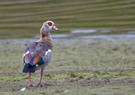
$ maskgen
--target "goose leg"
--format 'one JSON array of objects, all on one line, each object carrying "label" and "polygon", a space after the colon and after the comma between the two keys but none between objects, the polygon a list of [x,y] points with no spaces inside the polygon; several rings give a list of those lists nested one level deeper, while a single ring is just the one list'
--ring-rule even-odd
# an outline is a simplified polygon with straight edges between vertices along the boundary
[{"label": "goose leg", "polygon": [[33,87],[33,85],[31,79],[31,74],[32,73],[28,72],[28,83],[27,87]]},{"label": "goose leg", "polygon": [[41,68],[40,75],[40,79],[38,84],[37,85],[38,87],[42,87],[43,86],[42,83],[43,71],[45,69]]},{"label": "goose leg", "polygon": [[[27,87],[33,87],[31,79],[31,74],[32,73],[28,72],[28,82]],[[24,63],[29,63],[28,55],[27,53],[24,57]]]}]

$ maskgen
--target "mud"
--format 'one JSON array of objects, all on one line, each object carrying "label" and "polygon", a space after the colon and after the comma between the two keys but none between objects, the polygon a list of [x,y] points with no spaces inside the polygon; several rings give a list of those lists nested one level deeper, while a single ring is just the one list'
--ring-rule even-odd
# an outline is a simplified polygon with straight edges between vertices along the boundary
[{"label": "mud", "polygon": [[[116,77],[117,76],[108,77],[88,76],[77,76],[75,73],[79,72],[84,73],[88,72],[92,73],[101,72],[99,71],[82,70],[81,71],[77,70],[79,71],[67,71],[69,72],[57,71],[58,72],[54,71],[48,72],[44,75],[44,78],[47,77],[49,77],[48,79],[43,79],[43,85],[39,87],[35,86],[35,87],[26,88],[29,90],[41,88],[44,89],[44,88],[46,89],[52,87],[50,88],[55,87],[59,87],[57,88],[65,87],[70,88],[79,86],[77,87],[87,87],[91,89],[103,87],[108,86],[123,86],[123,85],[135,87],[135,78],[127,78],[129,77],[124,78]],[[6,77],[6,75],[11,76],[17,76],[21,75],[26,77],[16,80],[18,79],[14,80],[1,80],[0,83],[0,91],[7,92],[5,91],[18,92],[21,88],[27,86],[25,85],[27,82],[27,76],[26,76],[21,73],[22,74],[18,73],[14,74],[13,73],[10,73],[5,75]],[[53,74],[68,74],[66,73],[70,74],[70,77],[66,78],[58,78],[58,79],[51,77],[48,76],[51,76]],[[114,70],[110,72],[126,72],[130,70],[124,70],[126,71],[122,70],[123,71],[118,70]],[[34,83],[32,84],[36,85],[38,83],[38,79],[33,79]],[[60,93],[60,90],[57,90],[59,91],[55,91],[58,93]],[[5,76],[2,74],[0,74],[1,76]]]}]

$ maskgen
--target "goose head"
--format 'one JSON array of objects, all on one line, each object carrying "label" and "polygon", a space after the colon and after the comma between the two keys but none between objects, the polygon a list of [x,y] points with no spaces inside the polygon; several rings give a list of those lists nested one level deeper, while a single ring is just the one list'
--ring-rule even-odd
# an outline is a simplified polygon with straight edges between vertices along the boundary
[{"label": "goose head", "polygon": [[47,21],[45,22],[44,22],[40,30],[42,33],[46,35],[47,34],[52,30],[56,30],[55,31],[59,30],[56,26],[54,22],[52,21]]}]

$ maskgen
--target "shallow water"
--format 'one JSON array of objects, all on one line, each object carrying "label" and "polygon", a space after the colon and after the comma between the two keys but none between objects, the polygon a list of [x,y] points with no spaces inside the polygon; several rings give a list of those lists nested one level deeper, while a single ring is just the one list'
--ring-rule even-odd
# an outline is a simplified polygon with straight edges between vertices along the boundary
[{"label": "shallow water", "polygon": [[[66,34],[51,34],[52,37],[54,41],[62,41],[60,40],[65,41],[70,39],[83,40],[93,40],[91,39],[96,40],[122,40],[135,39],[135,31],[133,30],[131,30],[127,32],[124,34],[110,34],[112,35],[104,34],[99,34],[99,32],[102,33],[108,33],[114,31],[111,29],[79,29],[75,30],[70,31],[70,33]],[[11,43],[15,44],[24,43],[26,44],[37,40],[39,39],[39,35],[38,35],[33,38],[27,38],[21,39],[23,38],[19,39],[0,39],[0,43]],[[97,35],[93,35],[90,33],[96,33],[94,32],[98,32]]]},{"label": "shallow water", "polygon": [[[110,31],[112,33],[119,31],[123,31],[121,30],[115,29],[103,28],[101,29],[78,29],[70,31],[70,33],[68,34],[56,34],[52,35],[53,38],[58,40],[59,39],[70,39],[68,38],[73,39],[83,39],[87,40],[92,39],[109,40],[120,39],[124,39],[122,40],[127,39],[135,39],[135,31],[133,30],[124,30],[126,31],[125,34],[113,34],[109,35]],[[96,33],[96,35],[91,35],[94,33]]]},{"label": "shallow water", "polygon": [[70,39],[68,38],[73,39],[83,39],[87,40],[94,39],[109,40],[113,40],[122,39],[120,40],[129,39],[135,39],[135,34],[126,34],[112,35],[88,35],[90,34],[86,35],[81,35],[67,34],[55,34],[57,35],[52,35],[52,38],[57,39],[55,40],[62,39]]},{"label": "shallow water", "polygon": [[[53,40],[54,42],[57,41],[61,41],[76,40],[88,40],[86,41],[91,40],[130,40],[135,39],[135,35],[133,34],[129,34],[115,35],[95,35],[93,36],[89,35],[85,36],[87,35],[83,35],[77,36],[79,35],[74,35],[70,34],[72,35],[68,34],[59,34],[55,35],[52,35]],[[38,37],[34,38],[29,38],[25,39],[27,38],[21,39],[0,39],[0,43],[7,44],[27,44],[35,41],[38,40]]]}]

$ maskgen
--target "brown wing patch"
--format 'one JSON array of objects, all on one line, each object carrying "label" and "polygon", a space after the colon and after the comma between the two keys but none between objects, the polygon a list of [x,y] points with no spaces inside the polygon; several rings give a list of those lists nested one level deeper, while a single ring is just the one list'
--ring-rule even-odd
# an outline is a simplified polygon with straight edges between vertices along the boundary
[{"label": "brown wing patch", "polygon": [[41,57],[37,54],[37,56],[36,54],[33,61],[33,65],[34,65],[40,61]]}]

